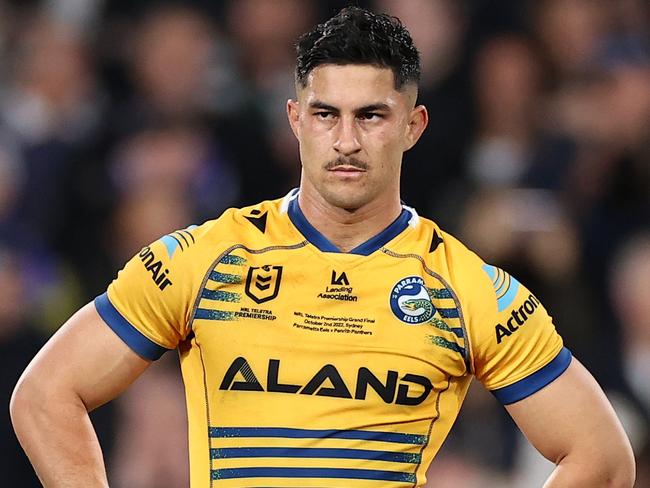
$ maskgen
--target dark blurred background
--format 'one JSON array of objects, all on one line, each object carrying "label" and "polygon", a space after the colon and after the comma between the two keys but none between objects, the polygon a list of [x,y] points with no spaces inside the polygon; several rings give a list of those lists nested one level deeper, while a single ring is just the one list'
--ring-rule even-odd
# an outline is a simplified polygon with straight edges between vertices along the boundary
[{"label": "dark blurred background", "polygon": [[[122,264],[145,244],[170,231],[218,216],[225,208],[280,197],[299,182],[298,148],[285,119],[285,102],[293,93],[294,42],[297,36],[351,2],[330,0],[202,0],[179,2],[116,0],[0,1],[0,398],[3,406],[0,440],[3,487],[40,487],[11,430],[7,405],[18,375],[45,340],[78,307],[103,292]],[[650,486],[648,413],[650,403],[650,8],[645,0],[378,0],[353,3],[398,15],[411,31],[423,59],[420,99],[429,109],[431,122],[419,144],[404,157],[403,200],[462,239],[489,262],[507,269],[533,290],[551,312],[568,347],[593,372],[616,407],[633,442],[638,462],[638,486]],[[186,415],[176,356],[170,352],[122,397],[93,414],[107,461],[111,486],[122,488],[179,488],[187,486]],[[473,387],[452,435],[429,471],[429,487],[538,487],[553,467],[527,446],[499,405],[479,386]]]}]

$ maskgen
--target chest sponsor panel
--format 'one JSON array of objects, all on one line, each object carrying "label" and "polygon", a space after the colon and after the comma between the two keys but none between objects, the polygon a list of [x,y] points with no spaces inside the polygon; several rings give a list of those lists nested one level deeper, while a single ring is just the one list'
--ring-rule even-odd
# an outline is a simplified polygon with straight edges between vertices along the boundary
[{"label": "chest sponsor panel", "polygon": [[[257,254],[235,249],[221,257],[214,269],[210,270],[197,302],[192,327],[203,346],[214,350],[214,357],[224,357],[223,348],[229,353],[229,363],[221,366],[221,379],[236,357],[243,357],[250,363],[249,347],[262,354],[266,363],[259,369],[263,378],[268,375],[270,359],[286,360],[276,353],[289,345],[287,358],[306,353],[314,358],[341,353],[353,355],[361,351],[380,351],[380,358],[415,358],[425,366],[419,371],[400,368],[383,368],[378,373],[389,390],[399,391],[398,381],[384,376],[389,371],[426,377],[432,374],[459,376],[465,373],[465,341],[461,313],[457,308],[453,293],[443,281],[424,272],[419,261],[414,260],[404,263],[394,263],[395,257],[377,256],[354,266],[309,261],[303,250],[277,250]],[[411,322],[396,314],[396,305],[418,319]],[[307,370],[315,373],[328,361],[306,365]],[[321,297],[333,293],[355,298],[342,300]],[[354,366],[357,373],[359,369],[368,365],[360,362]],[[356,389],[355,379],[347,389]],[[302,379],[293,385],[305,385]],[[386,274],[377,272],[386,268]]]},{"label": "chest sponsor panel", "polygon": [[[343,263],[332,264],[325,260],[314,261],[313,256],[304,249],[280,249],[252,254],[243,249],[234,249],[223,256],[207,276],[194,317],[194,321],[235,322],[250,319],[249,326],[257,321],[264,321],[328,335],[346,334],[369,336],[382,332],[392,333],[398,331],[403,336],[420,335],[423,330],[429,333],[427,339],[432,344],[465,353],[464,334],[461,313],[453,292],[443,280],[426,272],[421,263],[415,259],[401,261],[395,257],[381,254],[368,257],[366,261],[348,266]],[[421,329],[416,333],[404,330],[404,323]]]}]

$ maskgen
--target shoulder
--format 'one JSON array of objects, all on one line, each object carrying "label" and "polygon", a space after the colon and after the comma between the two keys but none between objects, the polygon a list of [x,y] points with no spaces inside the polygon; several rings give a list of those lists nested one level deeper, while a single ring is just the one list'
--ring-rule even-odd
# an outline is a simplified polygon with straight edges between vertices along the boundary
[{"label": "shoulder", "polygon": [[476,289],[476,281],[483,285],[489,285],[490,281],[489,265],[475,252],[468,247],[459,239],[450,233],[442,229],[438,224],[426,218],[420,217],[416,230],[418,240],[429,244],[425,256],[428,265],[437,271],[456,288],[460,291],[470,291]]},{"label": "shoulder", "polygon": [[263,201],[256,204],[239,208],[230,208],[225,211],[216,219],[206,222],[192,231],[197,239],[213,247],[215,246],[225,248],[235,244],[247,247],[258,248],[276,244],[293,238],[302,239],[293,230],[289,223],[284,206],[284,199],[279,199]]},{"label": "shoulder", "polygon": [[[283,224],[286,219],[282,219],[282,199],[264,201],[253,205],[236,208],[229,208],[216,218],[204,222],[198,225],[191,225],[183,229],[173,231],[142,249],[141,254],[146,254],[148,250],[155,249],[164,250],[169,260],[176,255],[190,255],[194,258],[208,248],[213,256],[221,249],[226,249],[234,244],[253,245],[273,238],[275,233],[269,231]],[[286,235],[283,229],[279,229],[282,234]]]}]

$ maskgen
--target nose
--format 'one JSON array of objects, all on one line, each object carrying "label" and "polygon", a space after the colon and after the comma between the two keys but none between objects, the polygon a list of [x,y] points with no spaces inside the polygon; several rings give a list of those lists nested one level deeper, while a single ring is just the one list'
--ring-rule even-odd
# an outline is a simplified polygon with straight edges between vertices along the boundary
[{"label": "nose", "polygon": [[354,118],[341,117],[336,128],[336,138],[333,147],[336,152],[344,156],[350,156],[360,151],[361,147]]}]

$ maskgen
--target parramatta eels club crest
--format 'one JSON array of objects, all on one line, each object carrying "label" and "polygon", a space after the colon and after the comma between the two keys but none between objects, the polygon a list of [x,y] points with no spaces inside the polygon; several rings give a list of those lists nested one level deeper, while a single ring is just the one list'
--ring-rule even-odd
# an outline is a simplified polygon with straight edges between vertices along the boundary
[{"label": "parramatta eels club crest", "polygon": [[245,287],[245,293],[258,304],[266,302],[276,298],[279,292],[283,266],[277,266],[265,265],[261,267],[250,267],[248,271]]},{"label": "parramatta eels club crest", "polygon": [[392,289],[390,295],[390,306],[392,311],[397,318],[406,323],[416,325],[429,321],[437,311],[431,301],[431,298],[422,278],[417,276],[412,276],[403,279],[396,283]]}]

